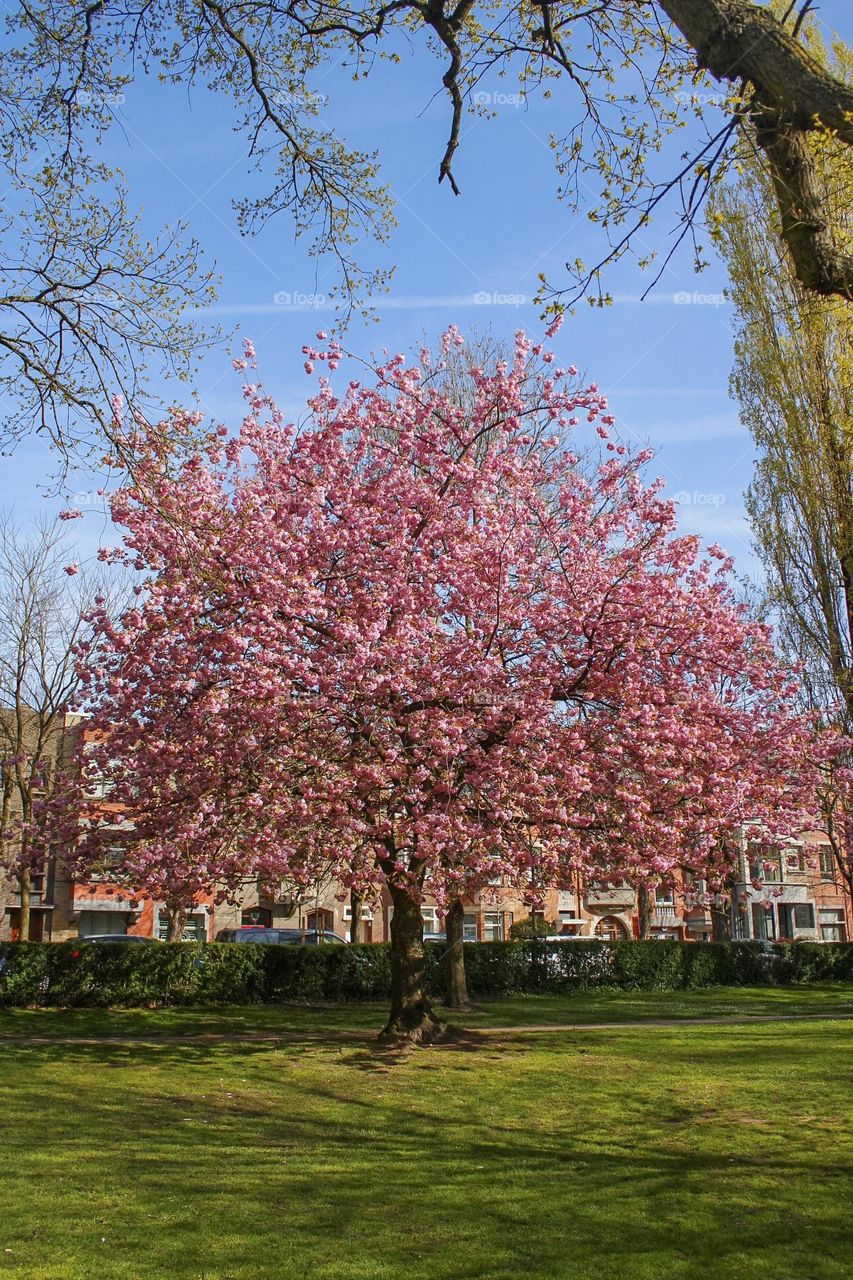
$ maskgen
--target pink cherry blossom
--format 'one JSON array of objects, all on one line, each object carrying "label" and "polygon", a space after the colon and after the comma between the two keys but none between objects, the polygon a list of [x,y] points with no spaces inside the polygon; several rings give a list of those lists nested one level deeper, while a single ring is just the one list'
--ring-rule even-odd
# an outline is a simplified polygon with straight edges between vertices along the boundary
[{"label": "pink cherry blossom", "polygon": [[[85,673],[97,767],[112,779],[114,804],[132,814],[136,833],[125,865],[129,880],[152,895],[235,891],[246,876],[306,882],[321,870],[369,896],[385,883],[400,921],[427,892],[442,903],[501,878],[525,892],[572,883],[578,874],[652,881],[686,868],[722,884],[737,855],[726,834],[749,819],[771,835],[801,820],[810,803],[812,723],[791,712],[792,677],[776,659],[769,630],[748,620],[728,584],[730,561],[701,555],[695,538],[678,535],[674,505],[640,475],[649,455],[618,450],[581,465],[593,444],[573,426],[582,414],[608,439],[606,402],[597,389],[573,386],[574,369],[557,377],[520,333],[511,367],[471,370],[469,407],[464,410],[419,366],[392,355],[368,379],[345,376],[339,398],[328,375],[345,356],[336,340],[303,349],[307,366],[325,366],[304,427],[288,425],[260,385],[246,386],[247,415],[227,446],[215,437],[168,457],[162,429],[139,441],[135,483],[112,495],[112,519],[126,530],[124,548],[99,553],[142,572],[144,590],[118,623],[100,619],[101,667]],[[99,813],[81,801],[89,829],[74,855],[81,869],[98,856]],[[413,1007],[424,998],[394,941],[395,991]],[[465,340],[452,327],[441,342],[444,354]],[[550,423],[545,443],[530,428],[538,421]]]}]

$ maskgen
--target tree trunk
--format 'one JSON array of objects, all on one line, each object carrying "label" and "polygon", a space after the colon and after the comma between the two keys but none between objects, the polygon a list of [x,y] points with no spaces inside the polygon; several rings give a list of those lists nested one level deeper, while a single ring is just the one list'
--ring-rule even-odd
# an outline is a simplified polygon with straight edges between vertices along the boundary
[{"label": "tree trunk", "polygon": [[185,907],[181,905],[167,907],[166,911],[167,923],[167,942],[178,942],[182,941],[186,922],[187,912]]},{"label": "tree trunk", "polygon": [[[842,877],[842,883],[853,906],[853,856],[849,850],[838,837],[834,814],[835,802],[828,802],[825,798],[822,804],[825,826],[836,868]],[[848,712],[848,724],[851,723]]]},{"label": "tree trunk", "polygon": [[641,883],[638,887],[637,893],[638,901],[638,935],[640,939],[649,939],[651,935],[651,910],[649,890],[647,884]]},{"label": "tree trunk", "polygon": [[807,134],[824,126],[849,147],[853,144],[853,88],[826,69],[768,7],[748,0],[657,0],[661,8],[696,51],[698,68],[707,68],[717,80],[746,81],[755,91],[749,107],[758,144],[766,156],[779,208],[782,237],[788,247],[796,274],[804,287],[822,295],[838,295],[848,300],[853,296],[853,256],[846,252],[838,227],[831,226]]},{"label": "tree trunk", "polygon": [[446,981],[446,1003],[448,1007],[462,1010],[471,1008],[468,994],[464,958],[464,909],[461,899],[456,899],[451,905],[445,919],[445,927],[447,943],[445,955]]},{"label": "tree trunk", "polygon": [[30,839],[30,828],[32,821],[32,807],[30,794],[21,785],[20,789],[21,803],[21,817],[24,827],[20,842],[19,856],[23,865],[19,875],[20,910],[19,917],[19,941],[25,942],[29,941],[31,920],[32,876],[31,869],[27,862]]},{"label": "tree trunk", "polygon": [[423,922],[420,906],[405,889],[391,883],[389,887],[394,909],[391,921],[391,1005],[388,1022],[380,1035],[380,1040],[388,1042],[432,1043],[441,1039],[447,1030],[447,1025],[434,1014],[425,990],[425,974],[423,940]]},{"label": "tree trunk", "polygon": [[361,896],[353,889],[351,892],[351,910],[350,933],[350,940],[351,944],[358,944],[361,940]]},{"label": "tree trunk", "polygon": [[731,937],[731,920],[730,909],[723,904],[713,903],[710,909],[712,928],[712,940],[716,942],[729,941]]},{"label": "tree trunk", "polygon": [[31,875],[29,869],[24,869],[21,873],[19,879],[20,901],[19,928],[19,941],[25,942],[29,940],[31,916]]}]

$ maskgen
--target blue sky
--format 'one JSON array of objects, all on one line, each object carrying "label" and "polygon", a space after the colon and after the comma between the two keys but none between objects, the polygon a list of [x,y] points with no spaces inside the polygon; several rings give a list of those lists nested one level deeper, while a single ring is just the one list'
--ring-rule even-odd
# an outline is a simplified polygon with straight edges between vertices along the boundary
[{"label": "blue sky", "polygon": [[[468,118],[455,164],[460,198],[436,180],[449,122],[447,104],[439,94],[441,67],[422,49],[398,67],[382,66],[368,82],[355,84],[334,67],[314,87],[329,97],[327,110],[353,145],[380,151],[384,174],[396,194],[398,227],[385,251],[366,243],[365,257],[397,266],[390,296],[376,299],[377,323],[353,323],[345,342],[360,355],[377,349],[408,350],[453,322],[508,337],[520,326],[534,332],[542,328],[532,299],[541,270],[556,282],[565,259],[594,259],[602,244],[594,226],[559,203],[548,132],[571,117],[567,98],[518,103],[510,79],[483,86],[497,95],[494,119]],[[558,352],[607,392],[622,435],[656,448],[652,471],[666,478],[668,494],[679,498],[681,527],[727,547],[744,573],[758,573],[743,512],[743,491],[750,478],[753,448],[727,392],[732,352],[731,309],[722,299],[725,275],[718,263],[697,277],[686,245],[645,302],[639,300],[650,279],[627,261],[605,280],[617,301],[603,311],[580,305],[557,339]],[[118,111],[124,129],[109,141],[109,158],[123,167],[150,231],[185,218],[223,278],[216,314],[224,328],[254,338],[263,381],[287,411],[296,412],[313,386],[302,370],[301,346],[332,319],[325,300],[333,267],[311,261],[282,216],[255,239],[241,239],[230,202],[249,183],[245,137],[232,131],[232,108],[209,95],[140,82],[130,87]],[[13,507],[20,521],[63,504],[40,494],[37,486],[51,470],[51,458],[40,442],[30,439],[4,465],[0,504]],[[202,407],[218,420],[234,423],[241,414],[240,381],[221,350],[207,357],[196,383]],[[92,514],[72,527],[83,555],[109,537],[92,478],[83,472],[70,478],[67,492]],[[818,17],[853,44],[853,9],[848,0],[823,0]],[[648,234],[648,243],[665,252],[673,223],[664,215]],[[162,386],[165,402],[185,393]]]}]

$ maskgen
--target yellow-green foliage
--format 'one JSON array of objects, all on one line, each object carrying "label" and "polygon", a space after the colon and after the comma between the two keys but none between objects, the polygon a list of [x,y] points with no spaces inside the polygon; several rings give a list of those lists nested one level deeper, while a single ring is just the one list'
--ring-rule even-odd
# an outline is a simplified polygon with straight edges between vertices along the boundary
[{"label": "yellow-green foliage", "polygon": [[[785,635],[794,656],[804,660],[813,699],[824,707],[841,696],[853,717],[853,670],[851,666],[851,621],[853,617],[853,303],[809,293],[798,283],[780,235],[771,182],[745,131],[736,177],[715,193],[709,212],[710,231],[728,266],[736,329],[732,388],[756,446],[756,472],[746,500],[758,548],[768,574],[772,599],[780,610]],[[808,140],[825,197],[828,221],[835,227],[840,250],[853,250],[853,156],[828,133],[815,134]],[[831,56],[833,68],[847,80],[853,80],[853,51],[837,45]],[[828,57],[813,36],[812,52]]]}]

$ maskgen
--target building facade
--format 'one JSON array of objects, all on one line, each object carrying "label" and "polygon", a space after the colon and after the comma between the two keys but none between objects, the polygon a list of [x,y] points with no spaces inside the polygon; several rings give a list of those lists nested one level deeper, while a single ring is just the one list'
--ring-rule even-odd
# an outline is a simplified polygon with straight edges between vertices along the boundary
[{"label": "building facade", "polygon": [[[809,832],[781,847],[743,841],[738,877],[725,910],[724,936],[745,940],[846,942],[853,939],[853,908],[822,834]],[[314,929],[351,940],[351,909],[348,895],[335,883],[322,883],[302,892],[247,881],[234,903],[199,902],[187,918],[186,940],[214,940],[221,930],[247,926]],[[630,885],[611,886],[592,883],[569,890],[548,890],[536,912],[546,920],[549,936],[597,940],[629,940],[641,936],[637,893]],[[129,932],[166,939],[165,906],[143,898],[136,900],[107,879],[62,887],[60,894],[67,908],[53,912],[55,940],[95,933]],[[710,941],[714,931],[703,880],[679,881],[651,892],[648,935],[655,940]],[[474,942],[509,940],[512,925],[531,916],[531,907],[517,893],[495,887],[464,900],[464,940]],[[381,892],[376,903],[362,905],[360,935],[362,942],[389,941],[392,908],[388,892]],[[436,904],[427,899],[422,909],[425,934],[442,934],[444,921]],[[769,864],[758,888],[757,860]]]},{"label": "building facade", "polygon": [[[717,934],[737,939],[845,942],[853,939],[853,906],[824,834],[810,831],[775,846],[753,837],[748,826],[740,833],[737,871],[729,902],[717,914]],[[61,940],[102,934],[129,934],[166,939],[168,924],[166,905],[132,891],[115,875],[132,828],[110,799],[108,783],[87,775],[87,797],[113,818],[114,844],[107,838],[101,870],[84,881],[71,880],[57,859],[32,879],[30,940]],[[186,916],[184,939],[212,942],[222,930],[251,925],[313,929],[351,939],[350,896],[335,882],[322,878],[308,888],[247,880],[233,901],[217,903],[213,894],[199,896]],[[580,878],[571,887],[547,890],[535,910],[553,936],[609,940],[638,938],[641,930],[637,892],[631,884],[611,884]],[[715,930],[703,880],[681,876],[649,892],[648,931],[652,938],[697,941],[710,940]],[[497,883],[465,899],[464,938],[472,942],[508,940],[513,925],[530,917],[531,908],[522,895]],[[70,717],[51,742],[45,776],[75,757],[83,769],[93,740],[79,717]],[[360,939],[366,942],[388,941],[392,910],[390,896],[385,890],[361,909]],[[20,897],[15,879],[0,875],[0,941],[19,940]],[[435,901],[426,900],[422,910],[426,934],[441,934],[444,922]]]},{"label": "building facade", "polygon": [[[2,862],[11,861],[20,851],[20,822],[23,815],[22,787],[32,803],[38,803],[52,788],[59,771],[74,768],[79,757],[83,723],[78,715],[42,715],[26,707],[0,707],[0,800],[2,804]],[[31,872],[29,889],[30,919],[27,941],[49,940],[54,935],[54,915],[64,919],[68,911],[69,881],[57,873],[55,864],[50,860],[42,873]],[[18,879],[0,871],[0,940],[18,940],[20,936],[21,886]]]},{"label": "building facade", "polygon": [[774,846],[750,837],[748,829],[742,833],[738,882],[734,886],[732,905],[732,937],[764,941],[808,941],[845,942],[853,939],[853,916],[850,899],[824,834],[819,832],[804,832],[797,838]]}]

